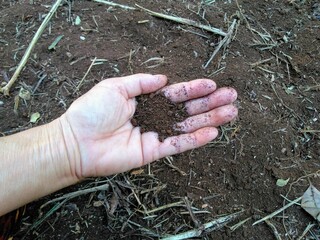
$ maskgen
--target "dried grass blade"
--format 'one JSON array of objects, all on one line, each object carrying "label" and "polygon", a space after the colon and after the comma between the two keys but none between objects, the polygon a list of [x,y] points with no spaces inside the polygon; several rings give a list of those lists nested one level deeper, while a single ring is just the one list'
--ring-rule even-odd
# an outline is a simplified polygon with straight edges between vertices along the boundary
[{"label": "dried grass blade", "polygon": [[136,5],[136,6],[145,11],[151,15],[157,17],[173,21],[179,23],[195,27],[223,36],[225,36],[228,34],[217,28],[212,27],[207,25],[204,25],[195,21],[189,19],[177,17],[160,13],[152,11],[141,6],[137,4]]},{"label": "dried grass blade", "polygon": [[136,8],[125,5],[120,4],[108,1],[102,0],[93,0],[96,2],[101,3],[115,7],[119,7],[127,10],[135,10]]}]

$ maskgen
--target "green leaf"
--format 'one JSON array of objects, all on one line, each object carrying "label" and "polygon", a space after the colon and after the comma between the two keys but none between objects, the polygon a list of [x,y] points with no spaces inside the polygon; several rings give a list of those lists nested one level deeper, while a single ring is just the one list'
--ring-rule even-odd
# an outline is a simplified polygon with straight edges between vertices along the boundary
[{"label": "green leaf", "polygon": [[276,183],[276,184],[278,187],[282,187],[286,186],[290,179],[291,178],[289,178],[285,180],[283,179],[278,179]]},{"label": "green leaf", "polygon": [[30,122],[32,123],[36,123],[39,119],[40,117],[40,113],[38,112],[34,113],[33,113],[30,118]]},{"label": "green leaf", "polygon": [[61,40],[64,36],[65,35],[61,35],[57,37],[51,44],[48,48],[48,50],[53,50],[57,47],[56,46]]},{"label": "green leaf", "polygon": [[75,25],[77,25],[77,26],[81,24],[81,20],[79,16],[77,16],[75,20]]}]

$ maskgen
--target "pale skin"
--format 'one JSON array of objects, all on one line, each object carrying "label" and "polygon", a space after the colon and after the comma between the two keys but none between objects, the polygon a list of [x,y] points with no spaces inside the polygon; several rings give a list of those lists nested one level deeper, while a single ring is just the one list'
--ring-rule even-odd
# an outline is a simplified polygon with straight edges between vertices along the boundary
[{"label": "pale skin", "polygon": [[[91,90],[75,101],[63,115],[50,123],[10,136],[0,138],[0,216],[29,202],[76,183],[88,177],[105,176],[122,172],[148,164],[163,157],[176,154],[205,145],[217,137],[218,133],[217,127],[235,119],[238,109],[231,104],[237,99],[237,92],[231,88],[217,88],[213,80],[205,79],[200,79],[172,85],[165,87],[168,79],[163,75],[138,74],[126,77],[106,79],[95,86]],[[153,92],[160,90],[171,102],[184,102],[186,109],[190,116],[184,122],[178,123],[175,127],[183,132],[181,135],[170,137],[160,142],[155,132],[140,133],[139,127],[133,127],[130,121],[136,109],[135,97],[139,95]]]}]

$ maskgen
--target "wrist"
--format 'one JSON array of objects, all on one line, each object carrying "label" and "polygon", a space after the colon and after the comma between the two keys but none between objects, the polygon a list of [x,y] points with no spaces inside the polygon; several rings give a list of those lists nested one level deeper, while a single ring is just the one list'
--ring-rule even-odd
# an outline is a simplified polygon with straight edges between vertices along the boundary
[{"label": "wrist", "polygon": [[[77,163],[80,162],[77,145],[68,124],[64,123],[63,118],[58,118],[51,123],[22,132],[8,137],[0,138],[0,144],[1,148],[0,155],[0,197],[1,201],[0,208],[0,216],[29,202],[71,185],[79,181],[76,169]],[[20,198],[12,198],[18,194]]]},{"label": "wrist", "polygon": [[48,135],[55,136],[52,140],[50,144],[52,148],[50,148],[52,156],[53,156],[58,154],[57,158],[59,159],[58,167],[61,167],[60,171],[61,177],[67,179],[73,183],[80,181],[82,179],[81,172],[81,158],[79,146],[78,142],[75,136],[71,126],[65,114],[63,115],[47,125],[48,131],[52,131]]}]

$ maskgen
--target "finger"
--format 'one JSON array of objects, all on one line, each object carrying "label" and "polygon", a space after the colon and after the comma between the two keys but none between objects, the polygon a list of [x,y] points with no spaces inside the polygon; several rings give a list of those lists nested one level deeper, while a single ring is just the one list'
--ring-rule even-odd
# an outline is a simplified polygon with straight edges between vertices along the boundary
[{"label": "finger", "polygon": [[118,78],[114,78],[109,80],[108,83],[113,82],[110,84],[115,84],[123,89],[124,89],[124,93],[126,94],[128,99],[139,95],[144,94],[150,93],[158,90],[166,85],[167,81],[167,77],[164,75],[139,74],[138,74],[135,74],[130,76]]},{"label": "finger", "polygon": [[192,149],[202,146],[206,144],[216,138],[218,134],[218,130],[215,128],[210,127],[206,128],[200,129],[192,133],[179,135],[180,136],[175,136],[167,138],[163,143],[159,142],[158,138],[158,134],[154,132],[149,132],[142,134],[142,148],[143,162],[141,162],[139,166],[144,165],[164,157],[176,154]]},{"label": "finger", "polygon": [[206,127],[217,127],[231,121],[232,120],[237,116],[238,112],[237,108],[235,106],[231,105],[224,105],[226,106],[219,107],[212,110],[208,112],[196,115],[188,118],[184,121],[176,124],[175,128],[180,131],[185,132],[192,132],[198,129],[200,129]]},{"label": "finger", "polygon": [[197,148],[206,144],[216,138],[218,134],[218,130],[215,128],[210,127],[208,128],[203,128],[196,131],[192,133],[179,135],[180,136],[175,136],[167,138],[164,142],[160,144],[158,151],[159,151],[159,158],[176,154],[192,149]]},{"label": "finger", "polygon": [[199,80],[194,80],[189,82],[185,82],[171,85],[164,88],[162,91],[166,98],[173,102],[181,102],[192,99],[202,97],[211,93],[215,91],[216,89],[216,85],[214,81],[207,79],[197,79]]},{"label": "finger", "polygon": [[220,88],[215,91],[209,95],[202,98],[200,98],[188,101],[185,105],[187,111],[189,115],[193,115],[209,111],[209,110],[225,105],[233,103],[237,98],[237,93],[235,89],[231,88]]}]

